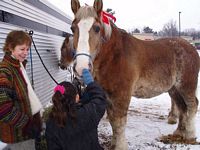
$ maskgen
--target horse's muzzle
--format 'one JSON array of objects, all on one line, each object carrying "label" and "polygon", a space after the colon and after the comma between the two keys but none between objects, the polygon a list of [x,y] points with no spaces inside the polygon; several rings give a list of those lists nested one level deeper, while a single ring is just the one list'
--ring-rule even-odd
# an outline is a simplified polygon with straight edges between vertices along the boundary
[{"label": "horse's muzzle", "polygon": [[[79,73],[78,72],[76,69],[77,63],[76,59],[75,58],[73,65],[73,71],[75,76],[79,79],[83,78],[81,77],[83,76]],[[90,60],[88,66],[89,71],[92,72],[93,72],[93,61],[92,63],[91,58]],[[82,67],[82,69],[83,69],[83,68]]]},{"label": "horse's muzzle", "polygon": [[59,62],[58,65],[62,70],[66,70],[68,67],[68,65],[66,65],[61,62]]}]

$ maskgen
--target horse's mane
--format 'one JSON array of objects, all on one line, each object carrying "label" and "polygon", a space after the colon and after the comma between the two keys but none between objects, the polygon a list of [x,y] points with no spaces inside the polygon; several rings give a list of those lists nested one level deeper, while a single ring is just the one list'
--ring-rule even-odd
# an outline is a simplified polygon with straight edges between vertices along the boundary
[{"label": "horse's mane", "polygon": [[[76,20],[77,19],[79,20],[83,18],[94,17],[92,18],[97,18],[98,16],[95,10],[92,6],[82,6],[78,11],[76,14],[75,18],[76,16]],[[111,24],[111,20],[109,24],[107,24],[103,22],[102,23],[102,18],[100,18],[100,20],[103,26],[104,30],[105,38],[108,39],[111,37],[112,31]]]}]

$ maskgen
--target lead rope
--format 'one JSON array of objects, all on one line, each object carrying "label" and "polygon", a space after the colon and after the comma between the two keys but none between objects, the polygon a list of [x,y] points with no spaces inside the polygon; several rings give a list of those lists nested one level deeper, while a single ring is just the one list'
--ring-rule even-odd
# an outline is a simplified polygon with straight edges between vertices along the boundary
[{"label": "lead rope", "polygon": [[[31,83],[33,90],[34,88],[34,79],[33,72],[33,68],[32,55],[32,50],[30,46],[30,53],[31,67]],[[30,35],[30,34],[29,33],[29,35]]]},{"label": "lead rope", "polygon": [[37,54],[38,55],[41,62],[43,66],[53,81],[58,85],[58,83],[53,77],[48,70],[45,65],[37,49],[32,36],[33,35],[33,31],[31,31],[33,30],[29,31],[29,34],[31,38],[33,45]]},{"label": "lead rope", "polygon": [[70,74],[71,83],[72,81],[73,83],[73,80],[75,77],[73,73],[73,69],[70,65],[67,69],[67,70]]},{"label": "lead rope", "polygon": [[73,66],[72,68],[71,66],[67,68],[68,72],[70,73],[71,83],[76,87],[77,91],[80,96],[81,96],[83,92],[82,88],[83,90],[82,85],[80,81],[73,73]]}]

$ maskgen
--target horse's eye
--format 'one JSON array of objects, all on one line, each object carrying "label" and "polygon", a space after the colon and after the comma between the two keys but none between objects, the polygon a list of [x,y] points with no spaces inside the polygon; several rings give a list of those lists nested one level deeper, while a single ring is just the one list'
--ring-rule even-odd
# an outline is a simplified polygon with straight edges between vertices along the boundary
[{"label": "horse's eye", "polygon": [[100,27],[96,25],[94,25],[93,28],[96,33],[98,33],[100,31]]},{"label": "horse's eye", "polygon": [[75,49],[74,51],[73,49],[71,52],[71,56],[73,59],[76,53]]}]

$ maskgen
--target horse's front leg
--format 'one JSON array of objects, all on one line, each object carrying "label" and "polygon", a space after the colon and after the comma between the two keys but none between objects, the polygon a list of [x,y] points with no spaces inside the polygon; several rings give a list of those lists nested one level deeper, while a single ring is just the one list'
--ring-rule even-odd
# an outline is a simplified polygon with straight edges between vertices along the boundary
[{"label": "horse's front leg", "polygon": [[128,148],[128,147],[125,135],[125,130],[127,119],[127,114],[128,108],[130,101],[130,97],[128,98],[127,96],[125,99],[121,97],[116,98],[118,99],[113,99],[113,103],[111,107],[109,108],[108,109],[108,116],[110,123],[112,127],[113,135],[111,143],[111,149],[114,150],[127,150]]}]

